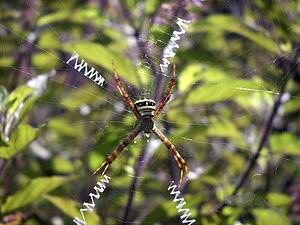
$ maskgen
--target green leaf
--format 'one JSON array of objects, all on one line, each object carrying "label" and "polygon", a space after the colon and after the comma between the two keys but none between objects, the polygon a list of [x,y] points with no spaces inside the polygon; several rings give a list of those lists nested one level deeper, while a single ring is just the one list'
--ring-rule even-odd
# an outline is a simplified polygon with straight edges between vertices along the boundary
[{"label": "green leaf", "polygon": [[7,92],[5,88],[6,87],[0,86],[0,103],[4,102],[4,101],[7,97]]},{"label": "green leaf", "polygon": [[292,201],[291,202],[291,197],[285,194],[274,192],[267,194],[267,200],[274,206],[286,206],[290,205]]},{"label": "green leaf", "polygon": [[67,118],[63,117],[54,117],[49,120],[48,127],[52,130],[56,132],[56,133],[65,137],[70,137],[74,138],[84,136],[84,124],[82,123],[73,124],[72,122],[67,120]]},{"label": "green leaf", "polygon": [[8,144],[7,143],[3,141],[2,137],[0,135],[0,147],[8,147]]},{"label": "green leaf", "polygon": [[[58,208],[67,215],[72,218],[79,217],[77,218],[82,219],[82,217],[79,210],[80,210],[80,208],[79,204],[71,199],[59,197],[57,196],[50,196],[49,195],[45,196],[45,198]],[[96,225],[97,225],[101,224],[99,216],[94,212],[88,212],[84,214],[87,224]]]},{"label": "green leaf", "polygon": [[[68,45],[64,48],[72,54],[74,49],[79,55],[80,60],[82,59],[88,62],[94,63],[101,66],[111,72],[102,76],[106,79],[109,79],[109,77],[113,77],[112,64],[112,59],[114,59],[117,73],[124,79],[136,85],[138,84],[137,72],[135,67],[131,63],[129,59],[124,55],[120,55],[113,51],[100,44],[89,42],[79,42],[72,45]],[[98,72],[102,75],[101,71]]]},{"label": "green leaf", "polygon": [[31,180],[29,184],[22,188],[21,190],[14,194],[8,197],[5,202],[1,207],[1,213],[5,214],[12,211],[20,208],[29,204],[33,202],[39,201],[42,195],[51,191],[71,180],[64,177],[52,176],[54,177],[42,177]]},{"label": "green leaf", "polygon": [[153,0],[151,1],[146,1],[145,12],[147,12],[147,14],[149,14],[155,12],[155,11],[159,6],[160,1],[158,0]]},{"label": "green leaf", "polygon": [[82,7],[78,9],[73,9],[69,10],[61,9],[52,13],[42,16],[38,19],[37,25],[39,26],[43,26],[59,22],[63,22],[68,21],[69,18],[72,17],[71,23],[72,22],[76,24],[83,24],[90,23],[100,25],[103,20],[99,15],[99,11],[97,8],[93,7]]},{"label": "green leaf", "polygon": [[[57,49],[61,47],[61,43],[59,38],[53,31],[45,30],[45,31],[41,33],[39,40],[38,39],[39,45],[40,47],[48,50],[55,49]],[[50,55],[47,52],[48,56]],[[48,61],[49,63],[49,59],[48,57]],[[53,60],[54,58],[50,59]],[[57,57],[56,59],[58,60]]]},{"label": "green leaf", "polygon": [[88,84],[79,89],[75,89],[68,91],[61,100],[62,101],[62,105],[71,111],[75,111],[79,110],[80,106],[85,105],[91,105],[97,103],[100,99],[104,101],[105,98],[102,93],[96,85],[88,85]]},{"label": "green leaf", "polygon": [[262,31],[255,30],[246,25],[241,23],[240,20],[231,16],[223,15],[211,15],[206,20],[198,22],[193,23],[190,32],[201,32],[208,31],[212,32],[221,31],[225,31],[235,33],[245,37],[260,46],[274,53],[279,53],[275,42]]},{"label": "green leaf", "polygon": [[182,72],[178,80],[179,85],[178,86],[180,92],[183,92],[189,89],[196,81],[200,80],[200,76],[201,70],[203,70],[204,69],[199,66],[201,65],[194,64],[186,67]]},{"label": "green leaf", "polygon": [[286,132],[287,133],[277,134],[273,134],[270,139],[271,147],[272,150],[277,153],[285,154],[289,154],[300,155],[300,140],[291,134]]},{"label": "green leaf", "polygon": [[42,94],[46,89],[49,78],[54,76],[54,71],[44,74],[39,75],[29,80],[26,85],[22,85],[14,90],[5,101],[7,112],[5,120],[5,128],[4,132],[6,140],[8,141],[12,132],[25,116],[33,106],[36,101]]},{"label": "green leaf", "polygon": [[39,18],[37,22],[37,25],[42,26],[53,23],[63,20],[66,20],[70,15],[70,11],[66,10],[61,10],[59,11],[54,13],[50,13]]},{"label": "green leaf", "polygon": [[242,136],[240,132],[236,126],[235,125],[235,124],[228,120],[221,120],[223,121],[217,120],[212,120],[209,125],[208,128],[209,126],[207,133],[210,136],[215,137],[228,138],[228,139],[236,142],[236,144],[240,145],[245,146],[245,144],[242,138]]},{"label": "green leaf", "polygon": [[0,146],[0,157],[6,159],[10,158],[11,157],[17,153],[23,150],[35,139],[38,134],[38,129],[33,128],[30,126],[26,124],[20,124],[15,130],[12,134],[10,139],[7,143],[6,141],[6,146]]},{"label": "green leaf", "polygon": [[[168,222],[169,218],[178,217],[178,218],[182,215],[182,211],[180,214],[177,210],[176,207],[178,203],[179,202],[173,202],[173,196],[169,196],[171,197],[169,199],[162,202],[162,201],[155,207],[151,210],[149,212],[143,220],[142,224],[146,223],[153,224],[158,221],[162,222],[167,220]],[[186,203],[182,208],[183,209],[189,209],[192,214],[193,215],[189,218],[194,218],[195,214],[196,216],[196,211],[193,209],[197,206],[196,205],[203,201],[204,197],[202,194],[194,195],[187,194],[185,195],[181,195],[184,199]]]},{"label": "green leaf", "polygon": [[55,55],[55,52],[53,52],[47,51],[47,53],[43,52],[37,53],[33,55],[32,59],[32,63],[35,68],[42,70],[49,70],[57,67],[60,66],[60,62],[61,63],[59,59],[54,57],[50,60],[49,59],[49,54],[51,54]]},{"label": "green leaf", "polygon": [[6,111],[5,100],[6,99],[8,95],[6,90],[5,87],[0,86],[0,130],[2,130],[2,125],[3,125],[2,123],[4,122],[5,112]]},{"label": "green leaf", "polygon": [[25,102],[30,96],[32,96],[35,91],[35,89],[26,85],[23,85],[14,90],[9,96],[6,101],[7,110],[9,114],[13,114],[17,111],[21,104]]},{"label": "green leaf", "polygon": [[279,212],[269,209],[257,208],[259,209],[254,209],[253,212],[254,215],[256,220],[256,224],[259,225],[271,225],[269,224],[276,225],[289,225],[291,224],[289,220],[286,216]]},{"label": "green leaf", "polygon": [[14,61],[13,57],[9,57],[5,56],[7,57],[0,57],[0,66],[8,67],[9,66],[13,66],[14,62]]},{"label": "green leaf", "polygon": [[234,98],[238,95],[245,95],[249,92],[248,91],[244,91],[248,88],[257,89],[261,89],[260,85],[256,82],[252,81],[240,80],[225,79],[227,80],[224,80],[212,83],[206,83],[196,88],[189,93],[187,98],[187,102],[191,104],[206,103],[210,103],[222,101]]},{"label": "green leaf", "polygon": [[68,160],[60,156],[59,157],[55,157],[52,162],[53,169],[56,173],[65,174],[74,172],[75,168],[73,164]]},{"label": "green leaf", "polygon": [[300,111],[300,102],[298,98],[296,99],[292,99],[294,98],[290,99],[285,105],[284,103],[284,110],[285,114],[289,114],[296,113],[299,111]]},{"label": "green leaf", "polygon": [[186,67],[182,72],[179,77],[178,81],[179,85],[179,91],[182,92],[188,91],[190,87],[198,81],[202,80],[210,82],[214,82],[222,80],[224,80],[229,75],[227,73],[218,68],[215,68],[207,65],[197,64],[191,64]]}]

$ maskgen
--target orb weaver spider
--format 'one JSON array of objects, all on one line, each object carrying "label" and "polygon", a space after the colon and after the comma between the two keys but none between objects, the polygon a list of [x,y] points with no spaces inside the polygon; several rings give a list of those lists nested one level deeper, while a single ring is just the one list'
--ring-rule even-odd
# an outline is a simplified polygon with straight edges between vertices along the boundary
[{"label": "orb weaver spider", "polygon": [[180,170],[180,181],[179,186],[181,185],[184,171],[186,172],[186,180],[188,180],[188,167],[186,162],[181,156],[172,142],[155,126],[154,119],[160,114],[162,110],[170,99],[172,90],[175,84],[176,78],[176,72],[175,63],[173,63],[173,73],[172,78],[169,83],[168,88],[158,106],[157,108],[155,100],[144,98],[140,99],[133,103],[132,99],[129,96],[125,90],[116,72],[115,66],[112,60],[112,66],[114,73],[117,86],[123,97],[124,102],[125,102],[134,114],[138,121],[137,125],[134,130],[130,132],[114,150],[107,156],[105,160],[102,164],[94,173],[95,175],[99,174],[101,169],[104,168],[101,174],[102,177],[112,163],[124,149],[128,145],[129,145],[138,134],[143,131],[148,137],[151,132],[153,132],[172,154],[174,158],[177,163]]}]

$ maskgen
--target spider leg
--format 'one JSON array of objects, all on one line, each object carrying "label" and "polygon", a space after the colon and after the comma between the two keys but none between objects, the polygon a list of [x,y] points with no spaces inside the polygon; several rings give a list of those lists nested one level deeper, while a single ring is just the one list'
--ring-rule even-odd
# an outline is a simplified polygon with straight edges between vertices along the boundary
[{"label": "spider leg", "polygon": [[117,85],[117,86],[123,97],[123,99],[127,104],[128,106],[132,111],[137,119],[141,118],[139,113],[135,107],[134,104],[129,96],[125,90],[125,88],[123,86],[121,81],[120,80],[119,76],[117,74],[115,67],[114,61],[112,59],[112,66],[114,73]]},{"label": "spider leg", "polygon": [[132,141],[141,131],[142,130],[140,125],[138,125],[135,129],[128,134],[126,138],[124,138],[120,144],[107,156],[105,160],[101,165],[94,173],[94,175],[98,175],[101,171],[102,168],[104,168],[101,174],[101,176],[103,176],[108,168],[112,163],[124,149],[127,145],[131,143]]},{"label": "spider leg", "polygon": [[174,62],[173,64],[173,72],[171,81],[169,83],[168,88],[159,104],[156,110],[155,115],[155,116],[159,115],[162,110],[165,106],[169,100],[171,96],[171,93],[176,81],[176,67]]},{"label": "spider leg", "polygon": [[176,148],[168,138],[154,125],[153,130],[152,130],[166,147],[170,150],[174,158],[177,163],[180,170],[180,181],[179,186],[181,185],[184,171],[186,172],[186,182],[188,179],[188,167],[186,162],[181,156],[176,149]]}]

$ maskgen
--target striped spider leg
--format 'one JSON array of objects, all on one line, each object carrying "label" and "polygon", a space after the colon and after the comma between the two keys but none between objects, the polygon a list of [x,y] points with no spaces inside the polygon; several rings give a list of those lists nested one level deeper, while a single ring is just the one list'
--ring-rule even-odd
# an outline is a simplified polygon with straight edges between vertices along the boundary
[{"label": "striped spider leg", "polygon": [[154,125],[152,132],[156,134],[156,135],[166,147],[166,148],[170,150],[180,170],[180,177],[179,188],[182,182],[184,170],[186,173],[186,182],[188,179],[188,167],[186,162],[178,152],[176,149],[176,148],[172,142],[155,126]]},{"label": "striped spider leg", "polygon": [[176,80],[176,67],[174,62],[173,64],[173,72],[171,80],[169,83],[168,88],[165,94],[159,104],[156,110],[155,115],[156,116],[158,116],[169,100],[171,96],[171,93],[175,84]]},{"label": "striped spider leg", "polygon": [[[155,126],[154,126],[152,131],[153,131],[162,142],[171,152],[174,158],[177,163],[180,170],[180,186],[182,182],[183,174],[184,170],[186,173],[186,180],[188,180],[188,169],[187,164],[185,161],[178,152],[175,147],[169,139]],[[165,93],[155,112],[155,116],[158,116],[169,100],[171,96],[171,93],[175,84],[176,80],[176,66],[174,62],[173,64],[173,71],[171,80],[169,83],[168,88]]]},{"label": "striped spider leg", "polygon": [[112,63],[113,69],[118,87],[122,95],[124,100],[133,112],[138,121],[137,127],[131,132],[128,135],[107,157],[104,162],[93,174],[98,174],[102,171],[101,176],[103,176],[111,164],[118,156],[122,152],[126,146],[130,144],[135,137],[142,131],[146,134],[155,133],[164,145],[169,149],[178,165],[180,172],[180,182],[179,186],[181,185],[184,171],[186,172],[186,179],[188,179],[188,169],[187,164],[185,161],[177,151],[175,147],[169,139],[155,126],[154,121],[155,116],[159,115],[161,111],[167,103],[170,98],[171,92],[174,86],[176,80],[175,63],[173,65],[173,75],[166,92],[163,98],[158,107],[156,107],[156,102],[151,99],[143,98],[138,100],[133,103],[131,99],[126,92],[116,72],[115,67],[113,61]]},{"label": "striped spider leg", "polygon": [[[142,130],[140,125],[138,125],[121,143],[115,148],[111,154],[107,156],[106,160],[102,164],[94,173],[95,174],[99,174],[100,170],[104,167],[104,169],[101,175],[102,177],[106,171],[111,163],[112,163],[123,150],[126,146],[132,142],[132,141],[141,131]],[[112,59],[112,66],[114,73],[117,85],[117,86],[123,97],[124,102],[126,102],[128,106],[132,111],[137,119],[140,119],[140,115],[133,103],[131,99],[125,90],[116,72],[114,61]]]},{"label": "striped spider leg", "polygon": [[128,134],[126,138],[124,138],[120,144],[107,156],[105,160],[102,164],[94,173],[96,175],[98,175],[101,171],[102,168],[104,167],[104,168],[101,174],[101,178],[103,176],[110,165],[118,156],[124,149],[127,145],[131,143],[136,136],[143,130],[139,124],[135,129]]},{"label": "striped spider leg", "polygon": [[123,99],[127,104],[128,106],[132,111],[137,119],[141,118],[140,117],[140,115],[133,103],[131,99],[125,90],[125,89],[122,84],[122,83],[119,78],[116,72],[114,61],[112,59],[112,66],[114,73],[116,81],[116,82],[118,86],[117,86],[123,97]]}]

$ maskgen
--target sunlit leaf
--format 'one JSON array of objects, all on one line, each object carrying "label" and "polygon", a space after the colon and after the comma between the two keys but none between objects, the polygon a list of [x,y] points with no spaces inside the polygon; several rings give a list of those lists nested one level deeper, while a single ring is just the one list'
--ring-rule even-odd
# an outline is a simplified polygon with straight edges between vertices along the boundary
[{"label": "sunlit leaf", "polygon": [[24,117],[29,111],[32,107],[38,98],[43,94],[46,89],[48,82],[49,78],[53,77],[55,74],[54,70],[50,72],[45,74],[39,75],[27,81],[26,85],[23,85],[17,88],[6,98],[5,103],[6,108],[7,112],[5,116],[5,128],[4,133],[7,142],[9,139],[11,134],[17,125],[17,124],[21,122]]},{"label": "sunlit leaf", "polygon": [[[51,49],[56,49],[60,47],[61,45],[60,39],[59,38],[56,34],[52,32],[52,30],[50,31],[46,31],[42,32],[40,37],[38,41],[39,42],[39,46],[44,49],[50,50]],[[49,53],[47,53],[48,55],[49,56]],[[53,60],[54,58],[50,59]],[[48,58],[49,61],[49,57]]]},{"label": "sunlit leaf", "polygon": [[242,138],[240,131],[238,129],[235,124],[230,121],[226,120],[218,121],[220,120],[212,120],[209,125],[208,128],[207,134],[210,136],[215,137],[227,138],[231,140],[233,140],[239,145],[245,145]]},{"label": "sunlit leaf", "polygon": [[30,126],[26,124],[19,124],[12,134],[10,139],[4,146],[0,146],[0,157],[6,159],[10,158],[11,157],[17,153],[23,150],[35,139],[38,134],[38,129],[33,128]]},{"label": "sunlit leaf", "polygon": [[6,90],[5,87],[1,86],[0,87],[0,103],[1,103],[7,98],[7,94],[8,95]]},{"label": "sunlit leaf", "polygon": [[12,114],[16,111],[17,111],[21,104],[25,102],[29,97],[33,95],[33,94],[36,90],[34,88],[27,86],[20,86],[12,92],[9,96],[6,101],[6,104],[8,109],[8,113]]},{"label": "sunlit leaf", "polygon": [[268,225],[272,224],[273,225],[289,225],[291,224],[289,220],[286,216],[279,212],[274,210],[261,208],[257,208],[259,209],[254,209],[253,211],[256,221],[257,224],[260,225]]},{"label": "sunlit leaf", "polygon": [[54,171],[58,172],[56,173],[65,174],[74,172],[75,169],[73,164],[68,160],[64,158],[60,157],[55,157],[52,162]]},{"label": "sunlit leaf", "polygon": [[290,205],[292,201],[290,196],[286,195],[286,194],[274,192],[272,192],[268,194],[267,197],[268,202],[269,202],[274,206],[286,206]]},{"label": "sunlit leaf", "polygon": [[204,103],[210,103],[222,101],[226,100],[231,99],[238,95],[245,95],[248,93],[247,89],[261,89],[260,85],[253,81],[240,80],[236,79],[236,80],[235,80],[228,79],[224,80],[212,83],[209,83],[201,85],[190,92],[187,98],[187,102],[191,104]]},{"label": "sunlit leaf", "polygon": [[179,89],[182,93],[183,92],[189,89],[196,81],[200,80],[201,71],[203,71],[203,67],[202,69],[200,65],[188,65],[182,72],[180,76],[178,81],[179,85]]},{"label": "sunlit leaf", "polygon": [[262,31],[258,31],[251,28],[245,24],[242,24],[239,19],[226,15],[211,15],[213,16],[209,16],[206,20],[194,23],[190,30],[190,32],[195,32],[212,31],[210,32],[219,31],[225,31],[229,32],[236,33],[245,37],[262,47],[274,53],[277,53],[278,51],[276,44],[273,40],[264,33]]},{"label": "sunlit leaf", "polygon": [[[151,210],[149,212],[145,218],[144,218],[142,223],[154,223],[157,221],[168,221],[168,219],[172,218],[177,216],[178,218],[182,215],[177,210],[176,206],[177,206],[179,202],[173,202],[173,196],[169,196],[169,199],[162,201],[158,204]],[[181,195],[183,196],[186,203],[182,208],[183,209],[189,209],[191,213],[194,216],[196,214],[193,207],[203,201],[203,196],[201,195],[194,196],[188,195]],[[192,217],[189,218],[192,219]]]},{"label": "sunlit leaf", "polygon": [[[76,23],[83,24],[87,23],[87,21],[94,23],[92,24],[97,24],[99,25],[101,23],[102,19],[99,15],[99,10],[93,7],[82,7],[80,8],[75,10],[71,9],[66,9],[64,8],[58,11],[41,16],[38,20],[37,25],[42,26],[54,23],[67,21]],[[72,21],[67,20],[71,17],[72,17]]]},{"label": "sunlit leaf", "polygon": [[0,57],[0,66],[6,66],[4,67],[8,66],[12,66],[14,62],[13,58],[11,57]]},{"label": "sunlit leaf", "polygon": [[[80,213],[80,205],[76,202],[70,199],[56,196],[50,196],[48,195],[44,197],[58,208],[67,215],[72,218],[72,220],[76,217],[80,219],[82,219],[82,217]],[[98,215],[94,212],[87,212],[83,215],[85,215],[86,223],[88,224],[95,225],[99,225],[103,223],[100,223],[100,219]]]},{"label": "sunlit leaf", "polygon": [[[52,54],[48,52],[46,53],[42,52],[40,53],[36,53],[32,58],[32,60],[33,66],[42,71],[45,70],[49,70],[55,68],[57,68],[60,64],[61,63],[59,59],[54,57],[50,60],[49,59],[49,54]],[[54,55],[55,55],[55,53],[51,53]]]},{"label": "sunlit leaf", "polygon": [[289,154],[300,155],[300,140],[296,137],[289,133],[282,133],[280,134],[275,134],[271,135],[270,141],[271,145],[271,148],[274,152],[284,154]]},{"label": "sunlit leaf", "polygon": [[84,135],[84,129],[83,131],[84,125],[83,123],[72,123],[72,122],[67,120],[67,118],[55,117],[53,118],[51,118],[48,123],[48,128],[56,132],[57,133],[66,137],[79,137],[83,135]]},{"label": "sunlit leaf", "polygon": [[104,102],[105,98],[96,85],[91,85],[87,84],[84,86],[82,86],[82,89],[75,89],[68,91],[65,96],[61,99],[62,103],[62,105],[71,111],[78,111],[80,108],[80,106],[94,104],[102,100]]},{"label": "sunlit leaf", "polygon": [[221,70],[222,69],[212,67],[207,65],[197,64],[191,64],[184,69],[180,75],[178,80],[179,86],[179,91],[183,92],[189,90],[192,86],[194,84],[199,81],[215,82],[223,79],[224,80],[228,74]]},{"label": "sunlit leaf", "polygon": [[292,113],[296,113],[300,111],[300,102],[298,98],[296,99],[290,99],[284,106],[284,110],[286,114]]},{"label": "sunlit leaf", "polygon": [[16,193],[8,197],[5,202],[1,207],[1,213],[5,214],[11,211],[18,209],[27,205],[33,202],[37,202],[43,194],[47,193],[53,190],[69,181],[69,179],[62,177],[55,176],[51,177],[42,177],[31,180],[30,183],[21,189]]},{"label": "sunlit leaf", "polygon": [[65,49],[71,53],[75,50],[79,54],[80,60],[82,59],[88,62],[96,64],[101,66],[111,73],[104,73],[100,71],[99,72],[104,78],[108,79],[109,77],[113,77],[112,63],[112,59],[114,59],[117,73],[124,79],[134,84],[138,84],[138,80],[136,75],[137,73],[136,69],[128,59],[123,55],[118,54],[100,44],[89,42],[78,42],[72,45],[68,45]]}]

